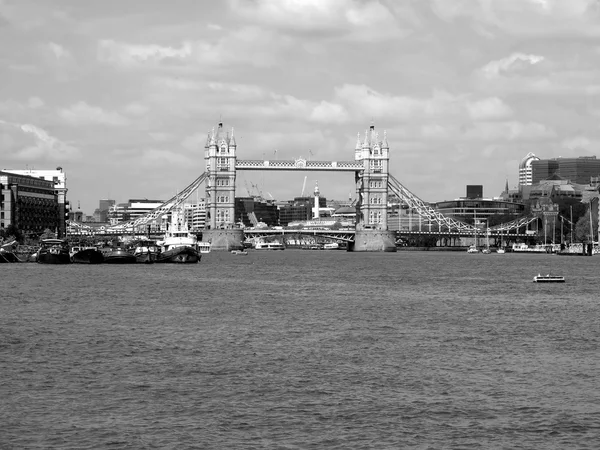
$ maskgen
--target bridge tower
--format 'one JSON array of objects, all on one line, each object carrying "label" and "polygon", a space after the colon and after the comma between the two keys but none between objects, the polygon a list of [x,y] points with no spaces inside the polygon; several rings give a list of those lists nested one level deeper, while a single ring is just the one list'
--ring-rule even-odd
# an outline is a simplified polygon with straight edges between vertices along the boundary
[{"label": "bridge tower", "polygon": [[212,249],[219,250],[228,250],[241,247],[242,231],[234,228],[235,222],[235,191],[236,169],[236,156],[237,146],[232,128],[231,133],[226,132],[223,127],[223,123],[219,122],[217,130],[213,129],[209,132],[205,146],[206,180],[205,188],[206,218],[206,229],[203,233],[203,241],[210,241]]},{"label": "bridge tower", "polygon": [[364,171],[356,173],[357,193],[358,197],[357,206],[357,228],[387,230],[388,177],[389,173],[389,146],[387,142],[387,136],[385,132],[382,141],[372,124],[370,128],[366,132],[361,144],[360,134],[358,136],[355,151],[355,160],[363,162]]},{"label": "bridge tower", "polygon": [[362,162],[363,170],[355,173],[356,190],[357,188],[355,251],[396,251],[395,240],[395,234],[388,231],[387,215],[388,195],[389,163],[389,146],[387,140],[387,134],[384,130],[383,140],[380,138],[373,125],[366,131],[363,141],[358,134],[355,150],[355,160]]}]

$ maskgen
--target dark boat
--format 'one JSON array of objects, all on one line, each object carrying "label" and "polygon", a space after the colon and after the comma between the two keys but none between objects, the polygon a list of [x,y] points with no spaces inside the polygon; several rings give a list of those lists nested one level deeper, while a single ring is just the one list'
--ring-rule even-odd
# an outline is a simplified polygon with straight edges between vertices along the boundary
[{"label": "dark boat", "polygon": [[136,263],[136,258],[133,253],[121,247],[106,247],[101,250],[103,255],[105,264],[132,264]]},{"label": "dark boat", "polygon": [[150,264],[156,262],[160,254],[160,249],[156,242],[152,240],[143,239],[133,242],[129,249],[135,257],[137,263],[141,263]]},{"label": "dark boat", "polygon": [[186,264],[197,263],[200,261],[201,257],[198,251],[192,247],[186,246],[176,247],[163,251],[159,253],[155,262],[158,263],[181,263]]},{"label": "dark boat", "polygon": [[69,246],[67,240],[57,239],[45,239],[41,241],[41,246],[37,253],[37,262],[44,264],[71,264],[71,256],[69,250]]},{"label": "dark boat", "polygon": [[0,263],[8,263],[21,262],[17,256],[16,255],[16,254],[11,251],[3,250],[5,249],[0,249]]},{"label": "dark boat", "polygon": [[99,264],[104,262],[104,256],[100,250],[96,247],[82,247],[76,246],[71,248],[71,258],[73,263],[82,264]]}]

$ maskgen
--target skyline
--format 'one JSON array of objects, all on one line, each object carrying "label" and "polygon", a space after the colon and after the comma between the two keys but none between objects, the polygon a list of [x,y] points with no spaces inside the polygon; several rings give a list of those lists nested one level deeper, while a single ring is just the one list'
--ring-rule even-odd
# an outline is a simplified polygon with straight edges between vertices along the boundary
[{"label": "skyline", "polygon": [[[209,2],[192,0],[107,2],[0,0],[0,169],[65,169],[70,204],[91,215],[100,199],[113,198],[119,204],[135,198],[168,199],[204,172],[204,146],[208,132],[222,120],[227,131],[234,127],[239,159],[278,159],[353,160],[356,137],[373,124],[378,132],[386,131],[390,147],[390,173],[425,202],[436,202],[464,196],[466,185],[483,185],[486,198],[499,195],[508,180],[510,188],[517,186],[519,161],[530,151],[542,159],[596,155],[600,138],[597,122],[600,118],[600,2],[596,0],[428,0],[420,1],[270,0]],[[237,191],[244,196],[246,182],[255,184],[278,199],[298,197],[306,174],[309,193],[316,182],[328,198],[344,199],[355,194],[353,177],[347,174],[238,172]]]}]

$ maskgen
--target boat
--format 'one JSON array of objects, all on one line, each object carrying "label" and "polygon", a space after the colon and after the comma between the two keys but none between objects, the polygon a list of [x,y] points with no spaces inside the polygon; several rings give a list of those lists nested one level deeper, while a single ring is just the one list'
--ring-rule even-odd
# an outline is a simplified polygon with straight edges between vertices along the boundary
[{"label": "boat", "polygon": [[14,252],[6,250],[2,248],[0,248],[0,263],[8,263],[21,262]]},{"label": "boat", "polygon": [[248,251],[244,250],[232,250],[231,253],[235,255],[248,255]]},{"label": "boat", "polygon": [[104,256],[98,248],[94,246],[73,246],[70,250],[70,254],[72,263],[83,264],[99,264],[104,262]]},{"label": "boat", "polygon": [[156,241],[147,239],[141,239],[133,242],[129,247],[129,252],[130,250],[136,258],[136,263],[152,264],[157,260],[160,253],[160,248]]},{"label": "boat", "polygon": [[336,250],[340,248],[339,243],[326,243],[323,245],[323,249],[326,250]]},{"label": "boat", "polygon": [[284,250],[285,246],[281,243],[277,242],[260,242],[256,243],[255,249],[260,250]]},{"label": "boat", "polygon": [[550,275],[551,274],[543,275],[539,274],[533,277],[533,282],[565,282],[565,280],[564,276],[560,276]]},{"label": "boat", "polygon": [[467,253],[480,253],[480,252],[475,245],[471,245],[467,250]]},{"label": "boat", "polygon": [[161,250],[157,256],[156,263],[198,263],[201,258],[197,244],[197,237],[186,230],[175,230],[177,231],[167,232],[163,240],[157,243]]},{"label": "boat", "polygon": [[506,251],[502,248],[499,248],[495,251],[499,254],[504,254],[505,252]]},{"label": "boat", "polygon": [[69,250],[69,246],[67,240],[52,238],[44,239],[40,241],[41,246],[37,253],[37,262],[43,264],[71,264],[71,256]]},{"label": "boat", "polygon": [[[197,263],[201,260],[201,255],[199,249],[197,236],[189,231],[184,210],[180,210],[172,211],[170,224],[162,240],[157,242],[160,252],[155,262],[158,263],[182,263],[184,264]],[[207,248],[206,243],[201,246],[206,254]]]},{"label": "boat", "polygon": [[136,258],[132,252],[120,246],[116,246],[114,247],[106,247],[101,249],[104,259],[104,263],[109,264],[132,264],[136,263]]},{"label": "boat", "polygon": [[197,244],[197,246],[199,253],[203,254],[210,253],[211,249],[211,244],[210,242],[198,241]]}]

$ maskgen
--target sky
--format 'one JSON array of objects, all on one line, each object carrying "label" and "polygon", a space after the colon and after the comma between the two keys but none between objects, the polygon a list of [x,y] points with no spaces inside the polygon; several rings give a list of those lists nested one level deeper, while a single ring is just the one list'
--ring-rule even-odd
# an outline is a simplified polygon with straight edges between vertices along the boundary
[{"label": "sky", "polygon": [[[0,0],[0,169],[52,169],[61,166],[67,175],[68,200],[90,215],[102,199],[168,199],[194,181],[204,170],[204,149],[207,133],[222,121],[226,129],[235,129],[238,159],[272,159],[353,160],[357,135],[373,125],[380,134],[386,131],[390,149],[390,174],[427,203],[464,197],[467,184],[483,185],[486,198],[499,195],[506,185],[517,187],[519,161],[531,151],[541,159],[598,155],[600,140],[600,0],[102,0]],[[310,172],[242,172],[237,173],[237,196],[261,191],[265,197],[286,200],[312,191],[316,182],[326,198],[343,200],[356,196],[353,175]]]}]

